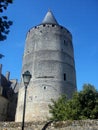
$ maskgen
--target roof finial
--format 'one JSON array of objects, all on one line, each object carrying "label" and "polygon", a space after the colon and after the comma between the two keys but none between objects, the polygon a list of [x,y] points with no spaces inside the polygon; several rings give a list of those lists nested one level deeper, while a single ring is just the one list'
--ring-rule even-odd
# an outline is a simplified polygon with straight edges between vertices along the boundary
[{"label": "roof finial", "polygon": [[48,12],[51,12],[50,8],[49,7]]}]

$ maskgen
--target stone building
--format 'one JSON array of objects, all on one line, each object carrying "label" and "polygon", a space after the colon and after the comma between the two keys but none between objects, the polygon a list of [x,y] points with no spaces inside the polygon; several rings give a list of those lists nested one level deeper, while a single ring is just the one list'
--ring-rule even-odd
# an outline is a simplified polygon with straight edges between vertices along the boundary
[{"label": "stone building", "polygon": [[[41,120],[45,120],[50,116],[49,111],[48,104],[52,103],[51,102],[51,98],[55,99],[56,101],[60,95],[65,94],[69,97],[70,99],[74,91],[76,91],[76,74],[75,70],[74,53],[72,41],[72,36],[70,32],[64,27],[60,25],[59,25],[51,11],[48,11],[46,15],[41,24],[37,25],[30,29],[28,33],[27,32],[26,42],[23,59],[22,72],[23,73],[28,70],[32,74],[32,78],[28,86],[27,95],[26,106],[25,121]],[[21,78],[21,87],[19,91],[18,97],[18,101],[16,115],[16,122],[18,122],[22,121],[23,106],[24,94],[23,80]]]},{"label": "stone building", "polygon": [[14,121],[15,119],[16,108],[17,102],[17,95],[18,91],[16,89],[17,84],[17,80],[16,79],[12,80],[8,79],[10,78],[10,72],[7,72],[5,77],[2,73],[2,64],[0,64],[0,121]]}]

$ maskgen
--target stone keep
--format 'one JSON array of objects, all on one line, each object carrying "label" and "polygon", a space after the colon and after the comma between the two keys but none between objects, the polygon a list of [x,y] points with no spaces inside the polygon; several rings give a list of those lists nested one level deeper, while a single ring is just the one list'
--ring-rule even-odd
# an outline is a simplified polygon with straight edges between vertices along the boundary
[{"label": "stone keep", "polygon": [[[26,106],[25,121],[32,121],[36,120],[40,121],[41,120],[45,120],[50,116],[49,111],[48,104],[52,103],[51,102],[51,98],[55,99],[56,100],[59,96],[63,94],[67,94],[68,98],[71,98],[73,92],[76,91],[76,74],[75,69],[74,56],[72,40],[72,36],[70,32],[65,28],[57,23],[57,22],[54,16],[51,11],[48,11],[44,19],[41,24],[30,29],[27,35],[25,49],[23,59],[22,73],[23,73],[28,70],[32,74],[32,78],[28,86],[27,95]],[[16,122],[21,121],[22,121],[24,93],[23,81],[21,81],[21,87],[19,91],[18,100],[17,110],[16,115]]]}]

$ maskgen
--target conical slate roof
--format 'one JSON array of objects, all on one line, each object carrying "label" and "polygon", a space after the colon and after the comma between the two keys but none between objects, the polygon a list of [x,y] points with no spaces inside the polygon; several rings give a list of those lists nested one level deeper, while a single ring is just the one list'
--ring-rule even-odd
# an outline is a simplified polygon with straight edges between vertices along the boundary
[{"label": "conical slate roof", "polygon": [[55,18],[52,12],[50,11],[48,11],[44,18],[42,22],[42,24],[58,24],[58,23]]}]

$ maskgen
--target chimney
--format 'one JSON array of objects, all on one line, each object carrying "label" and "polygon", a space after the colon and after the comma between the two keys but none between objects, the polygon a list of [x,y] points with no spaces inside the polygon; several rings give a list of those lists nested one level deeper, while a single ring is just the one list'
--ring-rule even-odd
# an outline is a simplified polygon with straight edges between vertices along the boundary
[{"label": "chimney", "polygon": [[6,73],[6,78],[9,82],[10,73],[8,70]]}]

